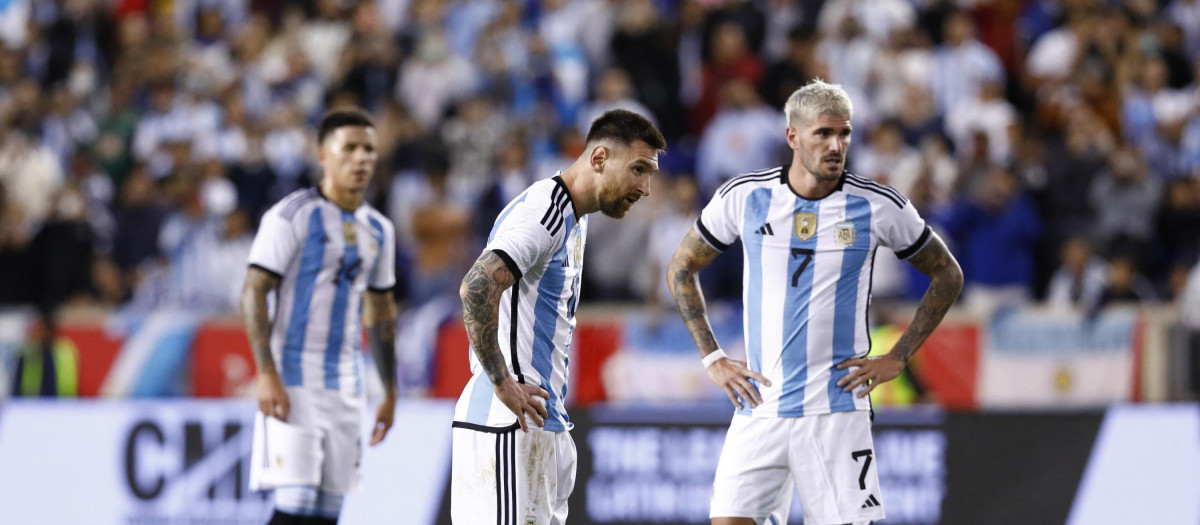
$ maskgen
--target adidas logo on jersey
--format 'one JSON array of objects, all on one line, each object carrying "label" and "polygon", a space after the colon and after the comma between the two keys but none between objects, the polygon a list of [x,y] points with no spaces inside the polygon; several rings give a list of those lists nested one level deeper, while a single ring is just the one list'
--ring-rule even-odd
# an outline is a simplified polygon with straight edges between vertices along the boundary
[{"label": "adidas logo on jersey", "polygon": [[882,505],[876,498],[873,494],[870,494],[868,498],[865,502],[860,508],[870,508]]},{"label": "adidas logo on jersey", "polygon": [[763,226],[754,232],[757,234],[762,235],[769,235],[773,236],[774,234],[773,229],[769,223]]}]

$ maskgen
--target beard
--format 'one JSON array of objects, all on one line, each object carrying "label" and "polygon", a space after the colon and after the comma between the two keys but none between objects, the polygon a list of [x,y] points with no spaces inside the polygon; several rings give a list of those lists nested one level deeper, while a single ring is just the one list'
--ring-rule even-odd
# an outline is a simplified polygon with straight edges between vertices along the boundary
[{"label": "beard", "polygon": [[623,218],[631,208],[632,204],[625,199],[629,196],[621,193],[615,188],[611,187],[605,187],[601,189],[598,201],[600,211],[607,216],[618,219]]},{"label": "beard", "polygon": [[839,179],[844,168],[844,158],[842,158],[837,168],[833,173],[828,173],[825,158],[819,158],[815,164],[810,166],[806,161],[804,164],[806,169],[820,182],[826,182],[835,181]]}]

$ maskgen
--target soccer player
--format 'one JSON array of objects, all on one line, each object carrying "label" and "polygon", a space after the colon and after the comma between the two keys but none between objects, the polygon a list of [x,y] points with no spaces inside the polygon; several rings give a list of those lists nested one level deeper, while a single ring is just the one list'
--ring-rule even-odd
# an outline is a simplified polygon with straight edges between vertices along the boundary
[{"label": "soccer player", "polygon": [[[390,292],[394,286],[394,228],[388,219],[362,200],[377,160],[375,129],[369,117],[357,110],[336,110],[324,115],[316,135],[323,177],[318,187],[295,191],[266,211],[252,246],[241,301],[247,334],[257,365],[257,396],[261,413],[257,415],[251,482],[252,490],[275,489],[275,510],[269,525],[336,524],[344,496],[358,482],[365,401],[362,354],[359,348],[364,323],[385,391],[377,412],[370,444],[381,443],[393,423],[396,392],[394,341],[396,313]],[[268,294],[275,290],[274,309],[268,311]]]},{"label": "soccer player", "polygon": [[[719,188],[681,243],[668,267],[668,283],[712,381],[722,387],[736,408],[715,474],[710,516],[714,525],[786,524],[794,483],[800,495],[806,525],[864,523],[885,518],[873,454],[868,394],[877,384],[895,378],[954,302],[962,287],[962,271],[939,237],[927,227],[911,203],[894,190],[843,170],[851,135],[852,103],[843,88],[816,80],[792,93],[785,106],[786,138],[793,152],[790,164],[733,178]],[[905,332],[888,355],[869,358],[867,315],[874,250],[885,245],[931,278],[931,284]],[[697,274],[740,237],[744,251],[744,329],[748,364],[728,359],[713,336]]]},{"label": "soccer player", "polygon": [[665,149],[665,139],[648,119],[627,110],[612,110],[595,119],[587,136],[585,151],[566,171],[535,183],[508,204],[496,219],[484,251],[465,276],[460,289],[465,324],[473,352],[471,359],[472,377],[458,401],[454,415],[451,503],[452,521],[458,525],[499,524],[564,524],[567,513],[567,501],[575,481],[576,451],[568,432],[572,427],[563,404],[568,391],[568,345],[574,328],[589,213],[598,211],[619,219],[642,197],[649,194],[651,177],[658,171],[658,153]]}]

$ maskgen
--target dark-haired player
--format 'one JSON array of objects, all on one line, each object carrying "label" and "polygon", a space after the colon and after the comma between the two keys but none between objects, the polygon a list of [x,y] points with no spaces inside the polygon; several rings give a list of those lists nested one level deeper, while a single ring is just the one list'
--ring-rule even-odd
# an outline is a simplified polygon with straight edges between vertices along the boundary
[{"label": "dark-haired player", "polygon": [[[374,127],[368,116],[358,110],[337,110],[324,115],[318,130],[318,160],[324,172],[318,187],[292,192],[265,213],[252,246],[241,302],[247,334],[257,365],[257,394],[260,410],[257,416],[250,484],[252,489],[275,490],[275,510],[270,525],[319,525],[336,523],[345,493],[352,490],[358,481],[365,406],[363,364],[359,345],[364,323],[386,393],[378,408],[371,444],[380,443],[392,425],[396,398],[394,339],[396,313],[390,292],[394,285],[394,228],[388,219],[362,200],[378,157]],[[274,310],[268,311],[268,294],[276,292]]]},{"label": "dark-haired player", "polygon": [[453,522],[460,525],[494,524],[565,524],[568,499],[575,481],[576,451],[568,432],[572,426],[563,405],[568,391],[568,346],[575,324],[588,214],[598,211],[619,219],[642,197],[649,194],[651,177],[658,171],[658,157],[666,142],[648,119],[627,110],[611,110],[592,122],[584,153],[565,171],[532,185],[501,210],[483,252],[460,285],[465,324],[473,352],[471,356],[472,377],[458,401],[454,418],[451,511]]}]

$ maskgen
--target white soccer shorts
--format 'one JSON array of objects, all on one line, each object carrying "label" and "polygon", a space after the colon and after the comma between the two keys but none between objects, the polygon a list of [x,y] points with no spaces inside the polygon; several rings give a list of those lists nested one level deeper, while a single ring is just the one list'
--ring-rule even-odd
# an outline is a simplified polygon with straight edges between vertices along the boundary
[{"label": "white soccer shorts", "polygon": [[852,411],[793,418],[757,418],[736,414],[730,425],[715,476],[709,517],[748,517],[764,524],[786,524],[794,485],[798,490],[806,525],[838,525],[882,520],[885,516],[874,457],[870,418],[868,411]]},{"label": "white soccer shorts", "polygon": [[270,490],[285,486],[312,486],[329,493],[345,494],[355,489],[359,481],[362,452],[362,428],[366,402],[364,396],[353,396],[337,391],[305,387],[287,387],[290,409],[286,422],[265,416],[259,411],[256,417],[250,476],[250,490]]},{"label": "white soccer shorts", "polygon": [[561,525],[567,522],[568,500],[574,486],[576,473],[576,450],[569,432],[551,432],[531,427],[528,432],[522,432],[519,426],[497,428],[455,423],[453,430],[451,509],[452,522],[457,525]]}]

